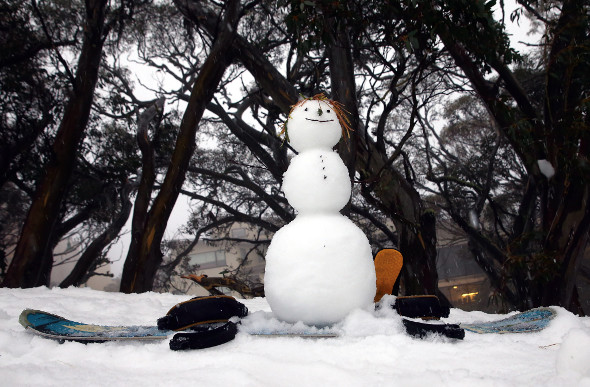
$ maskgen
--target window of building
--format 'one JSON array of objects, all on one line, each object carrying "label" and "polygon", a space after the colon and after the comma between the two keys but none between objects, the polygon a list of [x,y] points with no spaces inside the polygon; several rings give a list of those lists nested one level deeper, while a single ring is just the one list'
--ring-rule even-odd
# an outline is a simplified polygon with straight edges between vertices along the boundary
[{"label": "window of building", "polygon": [[236,228],[232,230],[231,231],[231,236],[234,238],[245,238],[247,234],[247,232],[245,228]]},{"label": "window of building", "polygon": [[189,263],[192,265],[199,265],[200,270],[201,269],[213,268],[217,267],[226,266],[226,260],[225,251],[221,250],[213,251],[191,254]]},{"label": "window of building", "polygon": [[451,296],[451,301],[453,305],[457,306],[465,304],[478,303],[481,301],[479,284],[465,284],[463,285],[453,286],[450,292]]}]

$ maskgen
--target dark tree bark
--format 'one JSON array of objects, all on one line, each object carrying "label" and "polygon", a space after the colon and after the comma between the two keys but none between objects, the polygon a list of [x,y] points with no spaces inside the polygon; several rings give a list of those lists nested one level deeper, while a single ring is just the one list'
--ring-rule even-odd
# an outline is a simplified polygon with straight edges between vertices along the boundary
[{"label": "dark tree bark", "polygon": [[355,129],[348,143],[341,142],[339,152],[349,166],[353,179],[355,171],[360,174],[361,180],[375,182],[372,189],[379,202],[378,206],[387,214],[393,217],[398,237],[398,247],[404,256],[404,266],[402,271],[403,293],[408,295],[425,294],[438,294],[438,275],[436,269],[436,238],[434,214],[426,211],[420,196],[407,180],[390,166],[385,151],[380,152],[375,142],[366,135],[365,128],[359,123],[354,67],[349,39],[343,24],[337,24],[332,38],[333,42],[328,48],[333,98],[344,104],[349,112],[352,125]]},{"label": "dark tree bark", "polygon": [[[131,241],[127,259],[129,259],[129,254],[137,249],[142,238],[142,234],[147,220],[150,202],[156,177],[154,161],[155,156],[153,147],[149,139],[148,131],[150,122],[156,114],[158,109],[164,109],[163,101],[158,105],[154,105],[141,114],[138,120],[137,139],[138,145],[142,155],[142,165],[141,176],[138,188],[133,211],[131,234]],[[127,261],[123,266],[127,268]],[[123,278],[120,286],[123,287]]]},{"label": "dark tree bark", "polygon": [[54,259],[53,253],[55,248],[64,237],[78,226],[87,221],[98,206],[98,200],[94,200],[74,215],[66,220],[61,222],[51,229],[51,234],[49,238],[49,248],[46,249],[45,253],[46,255],[43,260],[43,265],[40,269],[42,278],[44,279],[44,283],[39,283],[38,286],[49,286],[50,282]]},{"label": "dark tree bark", "polygon": [[[483,268],[499,267],[505,269],[510,261],[523,260],[529,264],[511,269],[509,281],[513,281],[518,297],[509,295],[520,309],[543,305],[560,305],[577,313],[575,280],[590,233],[590,189],[588,159],[590,152],[590,135],[587,102],[590,81],[588,21],[587,3],[581,0],[564,0],[560,6],[560,14],[553,25],[548,26],[549,48],[545,70],[544,109],[535,109],[532,97],[525,92],[496,46],[474,47],[469,35],[458,38],[452,31],[452,22],[439,23],[445,16],[426,6],[420,11],[429,16],[423,18],[437,24],[435,30],[456,64],[467,78],[494,119],[502,133],[521,160],[528,174],[528,182],[510,234],[510,249],[501,249],[476,230],[472,229],[467,222],[458,223],[485,254],[477,255]],[[487,80],[481,65],[482,60],[497,72],[500,81],[495,84]],[[549,177],[541,171],[537,160],[548,159],[556,173]],[[511,100],[501,94],[498,84],[504,87]],[[535,273],[532,266],[540,266],[544,272]]]},{"label": "dark tree bark", "polygon": [[[232,42],[232,51],[236,57],[255,78],[262,89],[272,98],[272,102],[284,113],[288,113],[292,105],[296,104],[299,98],[299,94],[290,82],[278,71],[276,67],[269,62],[264,53],[241,36],[237,35]],[[185,0],[176,0],[175,3],[185,18],[186,18],[196,25],[204,28],[210,36],[215,36],[217,29],[216,22],[216,15],[200,7],[197,1]]]},{"label": "dark tree bark", "polygon": [[[391,162],[386,155],[380,152],[376,144],[366,135],[365,130],[358,118],[358,105],[350,45],[345,31],[340,31],[331,38],[338,41],[328,46],[332,92],[332,98],[344,104],[350,113],[349,118],[355,131],[347,142],[341,141],[338,152],[348,166],[352,178],[357,171],[362,178],[378,182],[371,187],[371,193],[379,203],[373,203],[385,213],[393,217],[399,234],[399,248],[403,251],[408,263],[404,272],[405,293],[410,294],[437,294],[437,289],[435,224],[432,220],[432,215],[424,211],[422,201],[416,190],[396,171],[391,166]],[[298,93],[294,86],[269,62],[259,50],[242,37],[237,36],[233,43],[237,58],[255,78],[259,86],[272,98],[272,102],[286,114],[297,100]],[[188,18],[204,28],[212,36],[215,32],[214,17],[190,2],[186,2],[180,10]],[[273,172],[272,165],[266,165]],[[223,119],[229,126],[228,119]]]},{"label": "dark tree bark", "polygon": [[122,206],[119,213],[105,231],[98,236],[84,251],[67,277],[60,283],[59,287],[64,288],[71,286],[80,286],[84,281],[89,270],[97,260],[104,249],[118,236],[128,219],[133,205],[129,197],[131,188],[129,183],[125,185],[120,194]]},{"label": "dark tree bark", "polygon": [[66,187],[75,163],[78,148],[88,121],[96,84],[105,35],[105,14],[106,0],[86,0],[86,18],[82,50],[79,58],[71,96],[66,107],[64,115],[57,132],[53,146],[53,156],[47,165],[45,175],[39,185],[24,224],[14,257],[7,272],[3,285],[7,287],[33,287],[47,283],[47,268],[52,262],[45,262],[53,255],[48,253],[53,228],[59,217],[61,204],[66,192]]},{"label": "dark tree bark", "polygon": [[[218,85],[231,61],[232,53],[232,43],[239,19],[239,1],[233,0],[227,3],[224,17],[220,24],[220,29],[209,55],[203,65],[193,87],[187,108],[183,117],[168,171],[158,194],[144,220],[138,238],[132,239],[123,271],[121,283],[121,291],[128,293],[135,292],[143,292],[151,290],[156,272],[162,261],[162,254],[160,246],[169,217],[182,187],[189,164],[195,148],[195,136],[197,132],[199,122],[205,110],[207,104],[213,97]],[[178,0],[177,3],[183,3],[183,0]]]}]

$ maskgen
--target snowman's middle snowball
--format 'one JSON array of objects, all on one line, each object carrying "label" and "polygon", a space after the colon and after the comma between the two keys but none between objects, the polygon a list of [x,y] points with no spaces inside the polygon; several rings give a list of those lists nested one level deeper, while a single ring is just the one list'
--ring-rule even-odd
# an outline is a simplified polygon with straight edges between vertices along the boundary
[{"label": "snowman's middle snowball", "polygon": [[351,195],[351,185],[347,169],[338,154],[328,149],[313,149],[301,153],[293,158],[288,169],[284,174],[282,189],[290,205],[300,213],[322,213],[329,212],[336,213],[348,203]]}]

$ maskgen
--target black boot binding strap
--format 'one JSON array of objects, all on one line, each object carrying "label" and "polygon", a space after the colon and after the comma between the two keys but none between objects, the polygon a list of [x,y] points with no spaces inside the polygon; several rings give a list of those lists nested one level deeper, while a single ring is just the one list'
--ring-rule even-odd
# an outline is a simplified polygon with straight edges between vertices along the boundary
[{"label": "black boot binding strap", "polygon": [[208,348],[225,343],[233,339],[237,333],[237,325],[227,320],[233,317],[245,317],[248,313],[246,306],[229,296],[212,296],[208,297],[196,297],[188,301],[177,304],[168,311],[167,315],[159,319],[157,323],[159,330],[183,330],[190,329],[194,331],[175,334],[170,343],[170,349],[175,350],[198,349]]},{"label": "black boot binding strap", "polygon": [[[229,321],[233,317],[245,317],[248,313],[246,306],[229,296],[211,296],[209,297],[197,297],[176,305],[170,309],[166,316],[158,319],[158,328],[164,330],[184,330],[189,329],[190,331],[175,334],[170,343],[170,349],[175,350],[202,349],[226,343],[234,339],[238,331],[236,323]],[[448,316],[448,309],[440,306],[436,297],[432,296],[417,296],[413,297],[399,297],[392,307],[397,310],[400,315],[408,317],[435,318]],[[413,336],[422,338],[430,334],[438,334],[455,339],[463,339],[465,333],[458,325],[450,324],[430,324],[402,319],[407,333]]]},{"label": "black boot binding strap", "polygon": [[[396,310],[399,315],[403,317],[414,318],[420,318],[424,320],[437,320],[442,317],[448,317],[450,309],[441,305],[438,298],[432,295],[421,295],[417,296],[409,296],[397,297],[394,304],[390,306]],[[454,339],[463,339],[465,335],[464,331],[459,325],[451,324],[417,322],[412,320],[402,319],[406,332],[413,337],[423,338],[430,334],[439,334]],[[375,308],[388,307],[381,303],[377,303]]]},{"label": "black boot binding strap", "polygon": [[208,324],[227,321],[233,316],[244,317],[248,314],[248,310],[245,305],[239,302],[235,298],[228,296],[210,296],[206,297],[196,297],[192,299],[178,304],[171,308],[166,315],[158,320],[157,324],[159,329],[164,330],[185,330],[201,324]]},{"label": "black boot binding strap", "polygon": [[175,334],[169,344],[170,350],[178,350],[201,349],[212,347],[226,343],[234,339],[238,331],[236,322],[227,321],[219,326],[206,330],[200,330],[193,332],[184,332]]}]

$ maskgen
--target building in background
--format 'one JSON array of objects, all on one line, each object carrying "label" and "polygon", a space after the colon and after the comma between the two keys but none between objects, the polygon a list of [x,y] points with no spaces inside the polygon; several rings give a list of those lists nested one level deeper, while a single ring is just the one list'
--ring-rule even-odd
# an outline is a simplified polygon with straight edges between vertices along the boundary
[{"label": "building in background", "polygon": [[437,270],[439,278],[438,286],[440,291],[444,294],[454,307],[468,311],[479,310],[489,312],[495,312],[498,306],[493,301],[493,290],[487,276],[475,261],[466,244],[461,244],[457,245],[447,246],[438,249],[437,264]]},{"label": "building in background", "polygon": [[[251,288],[262,287],[264,279],[265,261],[264,257],[268,243],[263,243],[269,241],[268,236],[259,237],[256,230],[244,224],[236,223],[228,230],[220,234],[211,234],[199,241],[177,266],[175,271],[164,277],[170,284],[158,284],[158,291],[169,291],[173,293],[181,293],[199,296],[210,295],[209,291],[199,285],[195,281],[181,277],[186,275],[205,276],[212,278],[232,278]],[[168,260],[174,259],[191,241],[171,241]],[[244,296],[230,289],[221,287],[217,289],[227,294],[239,297]],[[158,278],[163,278],[161,273]]]},{"label": "building in background", "polygon": [[[212,278],[235,278],[252,288],[262,287],[264,282],[265,252],[272,235],[256,236],[256,230],[245,224],[235,224],[221,234],[211,234],[200,240],[167,278],[168,286],[159,285],[153,290],[198,296],[210,295],[209,291],[191,280],[181,277],[190,274]],[[487,276],[475,261],[464,240],[451,241],[442,234],[437,239],[445,245],[438,248],[437,265],[440,291],[444,294],[454,307],[468,311],[479,310],[491,313],[503,311],[503,307]],[[52,272],[51,286],[57,286],[68,275],[75,264],[76,257],[81,253],[75,234],[59,243],[55,250],[55,265]],[[577,281],[580,302],[586,314],[590,314],[590,247],[581,265]],[[83,286],[98,290],[111,291],[118,291],[120,279],[99,275],[90,278]],[[188,240],[169,241],[169,251],[165,260],[173,258],[189,244]],[[227,288],[216,288],[225,294],[241,297],[244,295]],[[107,274],[110,270],[110,264],[100,268],[97,272]]]},{"label": "building in background", "polygon": [[[54,265],[52,269],[50,281],[50,287],[57,287],[70,273],[74,267],[79,257],[82,253],[80,242],[80,237],[74,233],[60,241],[54,250]],[[99,275],[94,275],[87,280],[81,287],[88,287],[96,290],[111,291],[119,291],[120,278],[115,278],[110,274],[112,265],[108,264],[99,267],[96,271]]]},{"label": "building in background", "polygon": [[[447,297],[453,307],[469,311],[477,310],[492,313],[505,313],[508,309],[503,305],[500,296],[491,285],[488,277],[476,262],[466,243],[462,243],[438,248],[437,269],[439,279],[438,286],[440,291]],[[590,246],[586,251],[580,266],[576,280],[576,285],[578,292],[580,305],[586,315],[590,315]]]}]

